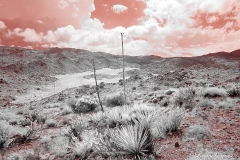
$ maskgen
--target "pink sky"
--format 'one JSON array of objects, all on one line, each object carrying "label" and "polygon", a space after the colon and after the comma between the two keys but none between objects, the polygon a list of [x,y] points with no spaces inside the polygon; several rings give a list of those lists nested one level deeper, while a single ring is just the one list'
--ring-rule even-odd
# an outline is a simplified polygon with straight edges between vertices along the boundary
[{"label": "pink sky", "polygon": [[0,0],[0,45],[7,46],[17,46],[29,48],[42,49],[51,47],[72,48],[84,49],[95,52],[99,51],[114,54],[121,54],[121,40],[120,33],[124,32],[124,42],[125,54],[130,55],[148,55],[153,54],[165,57],[184,56],[196,56],[206,54],[210,52],[226,51],[229,52],[240,48],[240,0]]}]

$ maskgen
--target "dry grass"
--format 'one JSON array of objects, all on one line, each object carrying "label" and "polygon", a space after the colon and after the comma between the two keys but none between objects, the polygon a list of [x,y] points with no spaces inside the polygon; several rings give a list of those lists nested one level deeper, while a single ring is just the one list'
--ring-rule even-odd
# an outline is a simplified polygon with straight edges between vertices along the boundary
[{"label": "dry grass", "polygon": [[210,131],[209,127],[208,126],[198,125],[191,125],[187,131],[185,132],[184,136],[184,140],[188,141],[189,140],[194,140],[205,139],[209,137]]},{"label": "dry grass", "polygon": [[206,150],[208,151],[203,151],[199,153],[192,155],[185,160],[234,160],[236,159],[231,157],[233,156],[226,155],[222,153],[218,152],[210,151]]}]

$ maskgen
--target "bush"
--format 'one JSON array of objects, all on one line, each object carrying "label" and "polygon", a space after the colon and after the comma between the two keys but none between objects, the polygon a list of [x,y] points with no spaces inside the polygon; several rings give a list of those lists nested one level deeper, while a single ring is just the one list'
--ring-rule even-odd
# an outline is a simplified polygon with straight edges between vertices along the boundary
[{"label": "bush", "polygon": [[226,101],[220,102],[219,105],[220,108],[226,109],[230,108],[234,106],[233,103],[232,99],[228,98],[227,97]]},{"label": "bush", "polygon": [[106,102],[106,106],[113,107],[117,106],[121,106],[125,104],[129,104],[129,100],[126,100],[125,102],[124,94],[120,92],[119,93],[113,94],[107,96],[105,102]]},{"label": "bush", "polygon": [[79,113],[85,113],[93,111],[97,108],[97,105],[98,107],[96,99],[94,99],[90,97],[84,96],[86,97],[81,97],[78,101],[72,100],[68,101],[68,105],[72,108],[74,112]]},{"label": "bush", "polygon": [[201,125],[193,125],[189,127],[189,128],[186,132],[184,136],[184,139],[187,140],[195,140],[204,139],[208,138],[209,132],[209,127]]},{"label": "bush", "polygon": [[47,115],[43,116],[39,111],[35,111],[35,109],[31,115],[30,114],[31,118],[31,120],[33,123],[36,119],[38,123],[43,123],[44,124],[47,119]]},{"label": "bush", "polygon": [[219,97],[226,96],[227,95],[227,91],[226,90],[222,88],[211,87],[206,89],[203,91],[203,95],[206,99],[206,97],[211,98]]},{"label": "bush", "polygon": [[50,128],[51,127],[55,127],[56,125],[56,121],[53,119],[47,119],[45,123],[45,127]]},{"label": "bush", "polygon": [[236,88],[229,89],[227,92],[229,97],[233,97],[232,98],[236,97],[240,97],[240,90],[237,86]]},{"label": "bush", "polygon": [[4,147],[8,147],[6,146],[5,145],[5,141],[6,143],[8,139],[9,140],[12,136],[16,135],[25,136],[27,135],[28,129],[26,128],[14,126],[9,125],[9,123],[3,120],[0,120],[0,149]]},{"label": "bush", "polygon": [[193,86],[183,89],[179,90],[179,94],[174,103],[175,103],[175,105],[180,107],[184,104],[185,109],[189,109],[191,110],[193,106],[193,102],[195,97],[195,88],[194,90]]},{"label": "bush", "polygon": [[173,110],[172,110],[167,113],[165,113],[162,115],[160,115],[156,121],[156,123],[154,124],[157,129],[157,131],[156,135],[161,136],[162,138],[166,137],[169,133],[177,131],[179,126],[180,126],[182,118],[183,118],[184,114],[184,113],[181,109],[177,108]]},{"label": "bush", "polygon": [[202,98],[204,99],[199,99],[201,100],[197,103],[197,107],[199,107],[204,108],[202,107],[208,108],[212,106],[214,106],[214,105],[213,101],[209,100],[210,99]]},{"label": "bush", "polygon": [[126,109],[115,107],[117,108],[114,108],[109,111],[105,114],[106,116],[106,120],[107,126],[108,124],[110,128],[114,128],[114,127],[126,124],[131,121],[131,119],[127,110],[128,109],[124,110]]},{"label": "bush", "polygon": [[73,112],[71,107],[66,105],[65,105],[62,110],[61,113],[62,115],[66,115],[72,113]]},{"label": "bush", "polygon": [[81,135],[83,131],[85,128],[85,127],[82,122],[75,122],[71,127],[71,133],[80,140],[81,140]]}]

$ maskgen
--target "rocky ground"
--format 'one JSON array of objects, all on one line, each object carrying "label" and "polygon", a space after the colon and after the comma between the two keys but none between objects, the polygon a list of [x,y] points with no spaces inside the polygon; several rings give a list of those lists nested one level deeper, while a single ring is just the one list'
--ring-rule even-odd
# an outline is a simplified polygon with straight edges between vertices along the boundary
[{"label": "rocky ground", "polygon": [[[239,91],[240,86],[239,79],[240,79],[239,62],[239,58],[219,57],[213,56],[187,60],[183,58],[164,59],[160,58],[155,61],[148,57],[147,60],[139,59],[135,64],[131,58],[128,59],[128,66],[141,68],[138,70],[133,70],[126,73],[129,77],[126,81],[126,90],[128,99],[128,103],[123,106],[108,107],[107,102],[108,97],[117,93],[123,91],[123,83],[121,79],[121,73],[118,74],[119,79],[119,83],[103,83],[99,84],[100,97],[103,102],[104,114],[99,106],[95,109],[89,112],[76,112],[71,106],[73,100],[77,101],[84,97],[89,97],[88,101],[96,101],[94,103],[98,104],[96,90],[95,86],[85,85],[67,89],[48,97],[38,100],[30,102],[21,102],[15,103],[15,100],[18,95],[22,95],[42,89],[41,86],[51,84],[57,80],[53,77],[59,73],[53,71],[39,73],[38,68],[27,70],[28,66],[24,66],[19,72],[15,72],[16,67],[21,66],[21,57],[31,57],[27,54],[34,51],[23,51],[20,49],[13,51],[9,49],[14,56],[6,55],[9,58],[1,59],[5,63],[1,63],[0,97],[1,101],[0,108],[0,134],[1,138],[0,142],[1,152],[0,159],[97,159],[108,159],[111,157],[101,150],[96,149],[94,144],[98,142],[99,134],[104,134],[107,130],[107,126],[110,115],[119,110],[115,117],[120,116],[121,121],[127,121],[128,118],[124,119],[124,114],[128,114],[126,107],[130,107],[135,113],[138,107],[149,113],[161,111],[163,115],[179,107],[182,112],[184,113],[177,130],[169,132],[166,136],[155,136],[154,141],[154,146],[151,153],[141,157],[143,159],[183,160],[192,158],[196,159],[197,154],[209,156],[208,153],[216,154],[214,159],[240,159],[240,96],[231,94],[234,89]],[[64,71],[55,66],[60,73],[63,74],[80,71],[71,67],[67,68],[69,62],[65,62],[64,67]],[[51,65],[50,61],[46,61],[44,66],[50,70],[55,65]],[[81,128],[80,134],[74,134],[73,128],[76,130]],[[99,80],[106,77],[112,78],[112,76],[100,75]],[[109,55],[104,55],[106,62],[111,59]],[[131,156],[124,157],[119,156],[120,159],[131,159]],[[90,70],[90,60],[87,66],[86,70]],[[120,68],[122,63],[120,63],[113,68]],[[74,124],[82,124],[79,126],[74,128]],[[190,89],[195,94],[188,94]],[[84,78],[92,78],[92,74]],[[101,65],[101,68],[109,65]],[[19,59],[13,58],[17,55]],[[114,125],[112,129],[118,128]],[[54,55],[58,61],[58,56]],[[162,117],[160,113],[158,117]],[[42,67],[40,62],[39,66]]]}]

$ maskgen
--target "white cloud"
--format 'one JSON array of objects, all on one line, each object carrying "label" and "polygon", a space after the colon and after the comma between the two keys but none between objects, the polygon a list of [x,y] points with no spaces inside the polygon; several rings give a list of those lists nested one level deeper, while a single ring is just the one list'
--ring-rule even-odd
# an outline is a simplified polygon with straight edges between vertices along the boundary
[{"label": "white cloud", "polygon": [[58,5],[59,8],[63,9],[69,6],[67,2],[64,0],[59,0]]},{"label": "white cloud", "polygon": [[3,29],[7,28],[6,27],[5,23],[1,21],[0,22],[0,30]]},{"label": "white cloud", "polygon": [[42,41],[43,33],[41,33],[37,34],[34,29],[30,29],[28,28],[23,31],[23,30],[19,28],[16,28],[12,31],[8,31],[9,36],[13,35],[17,36],[24,37],[24,41],[27,42],[40,42]]},{"label": "white cloud", "polygon": [[214,12],[216,12],[223,7],[224,3],[225,0],[206,0],[204,1],[200,4],[199,9],[203,11]]},{"label": "white cloud", "polygon": [[43,21],[39,20],[36,21],[41,24],[43,23]]},{"label": "white cloud", "polygon": [[[225,12],[221,7],[226,4],[226,0],[213,1],[207,0],[190,0],[186,1],[178,0],[149,0],[145,2],[147,7],[144,11],[145,16],[140,19],[141,23],[127,28],[122,27],[118,27],[111,29],[105,29],[103,24],[99,19],[91,18],[91,12],[95,10],[94,4],[88,4],[88,14],[81,16],[81,29],[77,29],[70,25],[56,29],[55,31],[48,31],[46,35],[36,33],[33,29],[28,29],[24,30],[16,29],[10,33],[18,36],[22,36],[26,42],[41,42],[43,47],[65,47],[86,49],[95,52],[100,51],[115,54],[121,54],[121,38],[120,33],[124,32],[124,47],[126,55],[140,55],[157,54],[163,57],[200,55],[205,54],[211,51],[226,50],[230,51],[236,48],[240,33],[236,34],[236,32],[232,30],[234,23],[229,21],[223,28],[204,27],[196,26],[196,21],[193,17],[198,11],[205,12]],[[112,8],[115,13],[121,13],[127,10],[127,6],[115,5]],[[218,17],[212,16],[207,19],[209,23],[217,21],[220,15]],[[79,4],[85,0],[68,0],[68,2],[79,2]],[[231,3],[235,0],[229,0]],[[164,25],[159,25],[160,22]]]},{"label": "white cloud", "polygon": [[216,16],[212,16],[208,18],[208,23],[212,23],[218,20],[218,17]]},{"label": "white cloud", "polygon": [[113,11],[114,12],[118,14],[120,14],[127,10],[129,8],[123,5],[118,5],[120,4],[117,5],[113,5],[112,9]]}]

